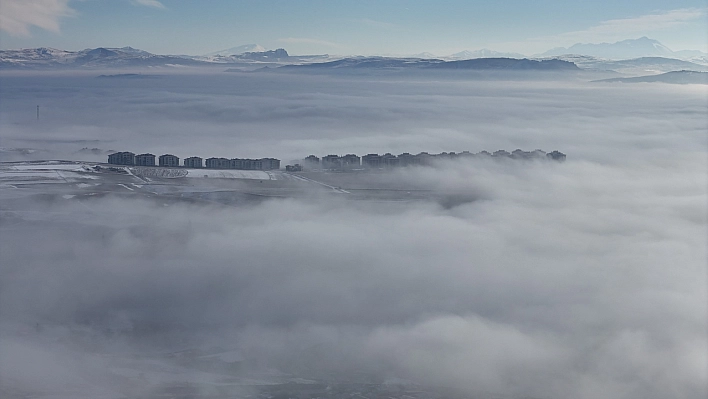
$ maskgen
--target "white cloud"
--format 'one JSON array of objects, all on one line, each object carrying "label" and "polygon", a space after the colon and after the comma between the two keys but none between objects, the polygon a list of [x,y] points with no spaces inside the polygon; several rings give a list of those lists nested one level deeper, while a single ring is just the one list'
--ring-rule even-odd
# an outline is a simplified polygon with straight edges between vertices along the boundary
[{"label": "white cloud", "polygon": [[[77,15],[76,11],[69,6],[70,0],[3,0],[2,5],[2,11],[0,14],[0,30],[4,31],[13,36],[31,36],[30,30],[32,26],[53,32],[60,32],[60,19]],[[159,0],[131,0],[132,4],[164,9],[165,7]]]},{"label": "white cloud", "polygon": [[513,51],[518,51],[529,54],[535,52],[541,52],[553,47],[567,47],[577,43],[591,43],[614,42],[630,38],[636,38],[642,36],[652,36],[657,32],[679,27],[700,21],[705,25],[706,8],[684,8],[666,11],[659,11],[639,16],[602,21],[598,24],[582,30],[567,32],[555,35],[531,38],[516,42],[495,43],[493,47]]},{"label": "white cloud", "polygon": [[668,11],[649,14],[636,17],[610,20],[604,21],[597,25],[584,30],[569,32],[559,35],[557,39],[572,41],[594,42],[606,40],[621,40],[633,35],[641,35],[686,24],[704,17],[706,13],[704,9],[699,9],[691,8],[689,9],[679,9]]},{"label": "white cloud", "polygon": [[374,20],[366,18],[362,19],[360,19],[359,22],[365,25],[378,28],[388,29],[392,29],[399,28],[400,26],[396,24],[387,22]]},{"label": "white cloud", "polygon": [[132,0],[133,4],[156,8],[164,9],[165,7],[160,1],[156,0]]},{"label": "white cloud", "polygon": [[336,43],[323,40],[308,38],[296,38],[291,37],[287,38],[282,38],[277,40],[280,42],[294,44],[304,44],[319,45],[331,47],[336,47],[340,46]]},{"label": "white cloud", "polygon": [[14,36],[30,36],[30,27],[34,26],[49,31],[56,32],[60,32],[60,19],[66,17],[75,15],[75,11],[68,6],[69,0],[3,0],[2,7],[2,13],[0,13],[0,29]]}]

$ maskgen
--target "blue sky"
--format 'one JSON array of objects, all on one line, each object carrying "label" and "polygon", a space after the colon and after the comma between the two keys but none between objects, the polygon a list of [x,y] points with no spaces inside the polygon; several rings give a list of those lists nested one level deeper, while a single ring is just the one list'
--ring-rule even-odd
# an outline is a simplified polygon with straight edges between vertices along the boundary
[{"label": "blue sky", "polygon": [[115,47],[130,46],[161,54],[201,54],[245,44],[257,43],[269,49],[282,47],[294,54],[411,54],[426,52],[443,55],[459,51],[488,48],[499,51],[514,51],[529,55],[560,46],[566,47],[578,42],[609,42],[645,36],[658,40],[673,50],[692,49],[708,51],[707,4],[705,0],[612,0],[467,1],[461,0],[417,1],[405,0],[246,0],[238,1],[216,0],[3,0],[0,11],[0,47],[5,49],[47,46],[70,50],[98,47]]}]

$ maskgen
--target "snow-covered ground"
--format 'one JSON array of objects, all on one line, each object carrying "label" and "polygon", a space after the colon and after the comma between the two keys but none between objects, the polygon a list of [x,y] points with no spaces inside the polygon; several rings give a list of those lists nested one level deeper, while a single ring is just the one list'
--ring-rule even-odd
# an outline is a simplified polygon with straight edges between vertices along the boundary
[{"label": "snow-covered ground", "polygon": [[231,179],[275,180],[277,180],[275,173],[271,172],[251,170],[234,170],[202,169],[173,168],[157,167],[129,167],[130,172],[137,176],[151,179],[152,178],[208,178]]},{"label": "snow-covered ground", "polygon": [[238,179],[272,180],[277,180],[275,173],[263,171],[245,170],[226,170],[204,169],[185,169],[187,173],[186,177],[195,178],[215,178]]},{"label": "snow-covered ground", "polygon": [[20,180],[24,178],[35,180],[39,179],[58,180],[69,178],[98,179],[100,170],[95,170],[96,165],[102,168],[112,168],[125,171],[129,175],[133,175],[146,178],[181,178],[185,177],[194,178],[246,179],[255,180],[278,180],[278,172],[247,170],[232,170],[198,169],[154,167],[129,167],[77,161],[37,161],[35,162],[16,162],[0,163],[0,180]]},{"label": "snow-covered ground", "polygon": [[11,164],[8,169],[17,171],[40,170],[61,170],[83,172],[94,172],[94,171],[89,164],[81,163],[61,163],[49,161],[44,162],[22,163]]},{"label": "snow-covered ground", "polygon": [[75,182],[88,179],[93,180],[99,179],[94,170],[89,165],[80,163],[41,162],[39,163],[12,163],[0,164],[0,184],[12,184],[12,185],[65,182]]},{"label": "snow-covered ground", "polygon": [[228,204],[238,204],[277,198],[296,197],[315,193],[344,195],[348,199],[357,199],[371,201],[412,201],[429,199],[435,196],[429,191],[403,181],[395,174],[365,173],[357,170],[350,173],[330,173],[322,172],[300,173],[288,173],[280,171],[231,170],[128,166],[110,165],[102,163],[79,161],[26,161],[22,162],[0,162],[0,197],[5,199],[36,195],[48,195],[65,200],[78,201],[94,196],[117,195],[121,196],[134,195],[169,201],[181,200]]}]

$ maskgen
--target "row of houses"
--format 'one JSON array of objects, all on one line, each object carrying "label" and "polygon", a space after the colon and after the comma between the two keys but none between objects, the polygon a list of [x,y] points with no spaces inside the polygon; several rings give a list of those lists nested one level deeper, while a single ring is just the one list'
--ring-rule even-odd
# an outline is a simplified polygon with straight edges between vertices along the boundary
[{"label": "row of houses", "polygon": [[546,152],[538,149],[533,151],[525,151],[518,149],[511,152],[500,150],[493,153],[483,151],[476,153],[465,151],[459,153],[453,152],[443,152],[439,154],[431,154],[424,152],[415,155],[408,153],[404,153],[397,155],[386,153],[382,155],[376,154],[368,154],[360,157],[354,154],[348,154],[343,156],[335,155],[328,155],[321,158],[311,155],[305,158],[302,164],[288,165],[285,170],[294,171],[319,168],[325,169],[383,168],[400,167],[415,165],[425,165],[435,160],[444,159],[483,157],[521,159],[549,159],[559,161],[565,160],[566,155],[558,151]]},{"label": "row of houses", "polygon": [[280,160],[273,158],[249,159],[243,159],[235,158],[231,159],[223,158],[208,158],[205,162],[206,168],[217,169],[228,169],[251,170],[275,170],[280,169]]},{"label": "row of houses", "polygon": [[[194,156],[185,158],[181,166],[189,168],[231,169],[250,170],[275,170],[280,169],[280,160],[274,158],[246,159],[235,158],[231,159],[223,158],[207,158],[205,161],[203,158]],[[116,165],[139,166],[149,166],[180,167],[180,161],[179,157],[169,154],[162,155],[157,157],[158,163],[156,166],[156,155],[148,153],[135,155],[133,152],[116,152],[108,156],[108,163]]]},{"label": "row of houses", "polygon": [[[355,154],[337,155],[328,155],[321,158],[314,155],[310,155],[304,159],[302,164],[286,165],[286,171],[299,171],[305,169],[317,169],[340,170],[363,168],[375,169],[380,168],[403,167],[413,165],[426,165],[435,160],[447,159],[481,157],[523,159],[549,159],[562,162],[566,159],[566,155],[558,151],[547,153],[539,149],[532,151],[525,151],[518,149],[511,152],[499,150],[492,153],[485,151],[474,153],[464,151],[459,153],[451,152],[443,152],[439,154],[431,154],[424,152],[415,155],[408,153],[404,153],[397,155],[386,153],[382,155],[372,153],[360,157]],[[273,158],[249,159],[232,158],[232,159],[211,157],[204,160],[197,156],[184,159],[182,166],[188,168],[229,169],[248,170],[280,170],[280,160]],[[116,165],[180,167],[180,158],[171,154],[165,154],[157,157],[153,154],[147,153],[135,155],[131,152],[116,152],[108,156],[108,163]],[[156,166],[156,157],[159,162]]]}]

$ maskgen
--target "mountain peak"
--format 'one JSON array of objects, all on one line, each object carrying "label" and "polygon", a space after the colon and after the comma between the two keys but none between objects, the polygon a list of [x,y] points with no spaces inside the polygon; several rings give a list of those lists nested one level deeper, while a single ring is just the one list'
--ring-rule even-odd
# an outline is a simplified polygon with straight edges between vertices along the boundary
[{"label": "mountain peak", "polygon": [[255,60],[260,61],[271,61],[281,59],[286,59],[290,56],[284,48],[279,48],[274,50],[255,52],[246,52],[240,55],[239,58]]},{"label": "mountain peak", "polygon": [[555,48],[541,55],[546,56],[555,56],[567,54],[578,54],[610,59],[627,59],[645,57],[655,57],[672,56],[674,52],[659,42],[659,41],[643,36],[637,39],[628,39],[612,43],[577,43],[568,48],[562,47]]},{"label": "mountain peak", "polygon": [[128,46],[124,46],[126,47],[116,48],[106,48],[109,50],[117,52],[121,52],[126,54],[147,56],[152,55],[152,54],[146,51],[135,48]]}]

